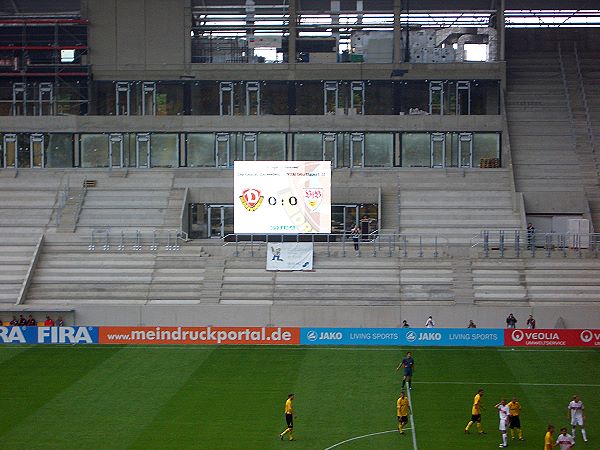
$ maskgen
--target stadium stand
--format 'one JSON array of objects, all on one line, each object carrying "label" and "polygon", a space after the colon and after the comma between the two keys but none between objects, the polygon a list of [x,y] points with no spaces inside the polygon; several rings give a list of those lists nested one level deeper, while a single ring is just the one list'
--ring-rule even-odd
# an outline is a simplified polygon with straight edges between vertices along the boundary
[{"label": "stadium stand", "polygon": [[[234,30],[226,17],[251,13],[242,2],[173,0],[167,12],[143,3],[144,13],[118,17],[116,1],[88,0],[84,2],[56,2],[51,11],[31,9],[0,14],[0,300],[2,311],[69,312],[84,324],[255,324],[399,326],[404,318],[418,325],[431,313],[441,325],[460,325],[473,318],[480,326],[498,325],[509,309],[521,317],[534,311],[540,323],[590,326],[599,320],[600,287],[597,231],[600,220],[600,49],[597,29],[528,27],[539,18],[516,0],[506,0],[506,12],[485,2],[465,16],[473,4],[442,5],[448,17],[428,24],[427,9],[441,5],[435,1],[413,11],[410,31],[401,22],[403,2],[340,2],[345,14],[361,16],[354,26],[326,38],[300,35],[290,14],[308,20],[316,13],[339,18],[330,1],[286,1],[280,11],[270,2],[255,2],[262,13],[286,15],[270,40],[256,41],[254,16]],[[332,233],[314,244],[314,272],[267,272],[265,266],[267,242],[241,240],[233,234],[233,161],[240,160],[306,160],[332,161]],[[567,219],[586,219],[591,222],[581,241],[567,235]],[[357,253],[347,233],[366,215],[368,222]],[[529,244],[525,226],[535,222],[535,243]],[[483,46],[483,56],[473,57],[465,44]],[[318,20],[310,31],[331,32]],[[11,34],[16,19],[22,28],[18,38]],[[187,33],[163,33],[165,26]],[[506,15],[509,28],[495,22]],[[378,32],[365,25],[381,21]]]}]

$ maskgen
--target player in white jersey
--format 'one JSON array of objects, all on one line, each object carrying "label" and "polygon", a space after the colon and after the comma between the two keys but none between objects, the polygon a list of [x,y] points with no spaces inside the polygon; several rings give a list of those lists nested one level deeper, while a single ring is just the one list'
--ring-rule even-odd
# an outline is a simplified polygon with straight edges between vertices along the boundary
[{"label": "player in white jersey", "polygon": [[500,448],[504,448],[508,446],[507,427],[509,420],[509,408],[506,403],[506,399],[502,399],[499,403],[494,406],[499,411],[499,430],[501,434],[502,438],[502,443],[498,444]]},{"label": "player in white jersey", "polygon": [[560,446],[560,450],[571,450],[575,444],[575,442],[574,437],[567,433],[567,428],[563,427],[556,441],[556,446]]},{"label": "player in white jersey", "polygon": [[582,436],[584,441],[587,442],[587,437],[584,422],[585,424],[585,415],[583,402],[580,400],[579,396],[575,395],[571,401],[568,406],[568,410],[570,414],[570,418],[572,429],[572,435],[575,440],[576,434],[576,426],[579,425]]}]

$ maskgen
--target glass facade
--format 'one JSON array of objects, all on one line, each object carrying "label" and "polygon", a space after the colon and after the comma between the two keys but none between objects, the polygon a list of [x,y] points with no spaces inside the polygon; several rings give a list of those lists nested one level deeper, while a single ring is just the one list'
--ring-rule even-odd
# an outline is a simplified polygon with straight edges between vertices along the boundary
[{"label": "glass facade", "polygon": [[[236,160],[329,160],[334,168],[421,167],[435,168],[446,167],[479,168],[498,167],[500,156],[500,133],[481,132],[361,132],[283,133],[260,132],[200,133],[141,133],[85,133],[78,135],[66,133],[0,133],[1,154],[0,167],[39,168],[60,168],[79,167],[86,168],[129,167],[134,168],[163,167],[167,168],[186,167],[232,167]],[[79,157],[75,159],[75,140],[78,136]],[[288,153],[288,138],[293,142],[292,153]]]},{"label": "glass facade", "polygon": [[82,134],[80,137],[80,163],[82,168],[100,168],[109,167],[109,147],[108,136],[105,134]]}]

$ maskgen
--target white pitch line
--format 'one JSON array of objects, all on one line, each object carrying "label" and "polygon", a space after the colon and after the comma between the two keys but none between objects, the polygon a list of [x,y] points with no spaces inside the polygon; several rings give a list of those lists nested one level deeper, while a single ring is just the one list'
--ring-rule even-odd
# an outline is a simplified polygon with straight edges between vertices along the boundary
[{"label": "white pitch line", "polygon": [[552,383],[537,383],[507,382],[483,382],[479,381],[475,382],[449,381],[419,381],[415,384],[427,384],[450,385],[511,385],[534,386],[576,387],[600,387],[600,384],[586,384]]},{"label": "white pitch line", "polygon": [[[411,431],[413,443],[413,449],[416,450],[418,449],[417,445],[416,436],[416,431],[414,421],[414,414],[412,401],[410,392],[411,390],[409,385],[408,391],[407,389],[410,408],[410,413]],[[412,384],[412,379],[411,382]]]},{"label": "white pitch line", "polygon": [[[398,429],[393,429],[395,430],[391,430],[373,433],[363,435],[350,438],[343,441],[337,443],[331,446],[326,448],[325,450],[329,450],[342,445],[349,442],[361,439],[368,437],[385,434],[396,432],[398,432]],[[404,428],[407,429],[409,428]]]}]

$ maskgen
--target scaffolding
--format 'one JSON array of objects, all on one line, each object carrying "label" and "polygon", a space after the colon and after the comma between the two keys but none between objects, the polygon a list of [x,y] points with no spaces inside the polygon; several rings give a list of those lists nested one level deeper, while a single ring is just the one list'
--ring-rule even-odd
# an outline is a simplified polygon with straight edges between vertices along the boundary
[{"label": "scaffolding", "polygon": [[0,18],[0,115],[44,115],[85,114],[89,103],[90,71],[87,57],[88,53],[87,38],[88,21],[80,18],[33,18]]}]

